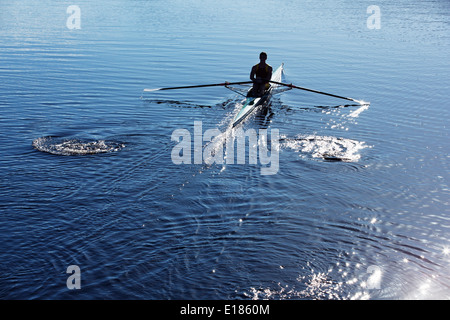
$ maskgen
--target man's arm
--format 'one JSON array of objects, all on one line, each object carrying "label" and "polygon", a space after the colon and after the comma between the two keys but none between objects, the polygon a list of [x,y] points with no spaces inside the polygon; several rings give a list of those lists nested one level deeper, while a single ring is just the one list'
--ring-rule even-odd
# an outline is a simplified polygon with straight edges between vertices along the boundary
[{"label": "man's arm", "polygon": [[271,66],[269,66],[269,70],[267,71],[269,71],[266,79],[265,79],[268,83],[271,79],[273,70]]},{"label": "man's arm", "polygon": [[251,70],[250,76],[250,80],[255,81],[255,76],[256,72],[255,71],[255,67],[253,66]]}]

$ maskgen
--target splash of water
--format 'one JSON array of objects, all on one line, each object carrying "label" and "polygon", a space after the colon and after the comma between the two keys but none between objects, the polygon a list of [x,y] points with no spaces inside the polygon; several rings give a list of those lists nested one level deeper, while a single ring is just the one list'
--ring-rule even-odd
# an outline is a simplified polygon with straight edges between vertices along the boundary
[{"label": "splash of water", "polygon": [[332,161],[338,161],[357,162],[361,156],[360,151],[368,147],[365,142],[360,142],[355,140],[335,137],[331,136],[301,135],[299,135],[294,138],[287,138],[286,136],[282,137],[282,141],[281,145],[283,149],[290,149],[300,153],[303,157],[308,155],[312,157]]},{"label": "splash of water", "polygon": [[363,104],[362,106],[355,110],[351,112],[348,116],[348,117],[355,118],[359,117],[360,114],[364,111],[368,109],[370,105],[368,104]]},{"label": "splash of water", "polygon": [[102,140],[89,141],[85,141],[78,139],[67,139],[55,137],[42,137],[34,140],[31,146],[40,151],[58,155],[88,155],[93,154],[115,152],[120,150],[126,146],[122,143]]}]

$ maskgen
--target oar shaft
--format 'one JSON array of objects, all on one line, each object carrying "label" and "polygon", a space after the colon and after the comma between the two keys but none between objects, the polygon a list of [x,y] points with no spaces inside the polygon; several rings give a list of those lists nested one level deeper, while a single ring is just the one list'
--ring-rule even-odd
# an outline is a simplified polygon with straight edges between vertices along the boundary
[{"label": "oar shaft", "polygon": [[320,94],[329,96],[333,97],[347,100],[357,102],[359,103],[360,101],[350,98],[337,95],[329,93],[323,92],[317,90],[301,87],[290,84],[283,83],[274,81],[269,81],[276,84],[285,86],[302,90]]},{"label": "oar shaft", "polygon": [[248,84],[253,82],[251,81],[247,81],[243,82],[228,82],[213,84],[193,85],[188,86],[170,87],[163,88],[149,89],[144,89],[144,92],[150,92],[157,91],[170,90],[183,89],[198,88],[205,87],[222,86],[233,85],[244,84]]}]

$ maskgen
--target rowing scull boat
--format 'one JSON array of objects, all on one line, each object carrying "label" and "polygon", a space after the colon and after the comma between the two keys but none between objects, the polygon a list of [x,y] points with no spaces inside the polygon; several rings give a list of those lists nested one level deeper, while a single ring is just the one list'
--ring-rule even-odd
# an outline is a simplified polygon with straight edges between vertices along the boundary
[{"label": "rowing scull boat", "polygon": [[[242,103],[243,105],[241,109],[235,117],[233,121],[233,127],[234,127],[241,123],[245,119],[257,108],[269,102],[275,88],[280,85],[276,83],[271,83],[270,86],[264,93],[261,97],[247,97]],[[278,82],[280,83],[282,79],[283,69],[283,64],[272,74],[271,81]]]},{"label": "rowing scull boat", "polygon": [[[371,103],[364,101],[315,90],[302,87],[291,84],[282,83],[283,68],[283,64],[272,74],[269,88],[265,91],[263,95],[259,97],[246,97],[246,99],[242,101],[242,108],[235,117],[231,126],[235,127],[251,114],[258,106],[267,106],[273,94],[282,92],[293,88],[324,95],[347,100],[356,102],[362,105],[368,105]],[[253,81],[244,81],[240,82],[228,82],[212,84],[196,85],[149,89],[144,89],[143,92],[153,92],[165,90],[184,89],[219,86],[223,86],[229,89],[237,92],[235,88],[230,87],[230,85],[238,85],[251,84]],[[280,86],[286,87],[283,89],[279,89],[274,92],[276,87]]]}]

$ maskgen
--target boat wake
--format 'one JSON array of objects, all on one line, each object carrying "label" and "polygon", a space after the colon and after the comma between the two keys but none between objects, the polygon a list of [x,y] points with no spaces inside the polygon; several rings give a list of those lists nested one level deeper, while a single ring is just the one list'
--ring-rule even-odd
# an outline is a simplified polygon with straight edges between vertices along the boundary
[{"label": "boat wake", "polygon": [[115,152],[121,150],[126,146],[123,143],[111,141],[101,140],[88,141],[74,138],[69,139],[58,137],[48,136],[35,139],[32,144],[33,147],[39,151],[57,155],[63,155],[67,156],[72,155],[90,155],[94,154]]}]

